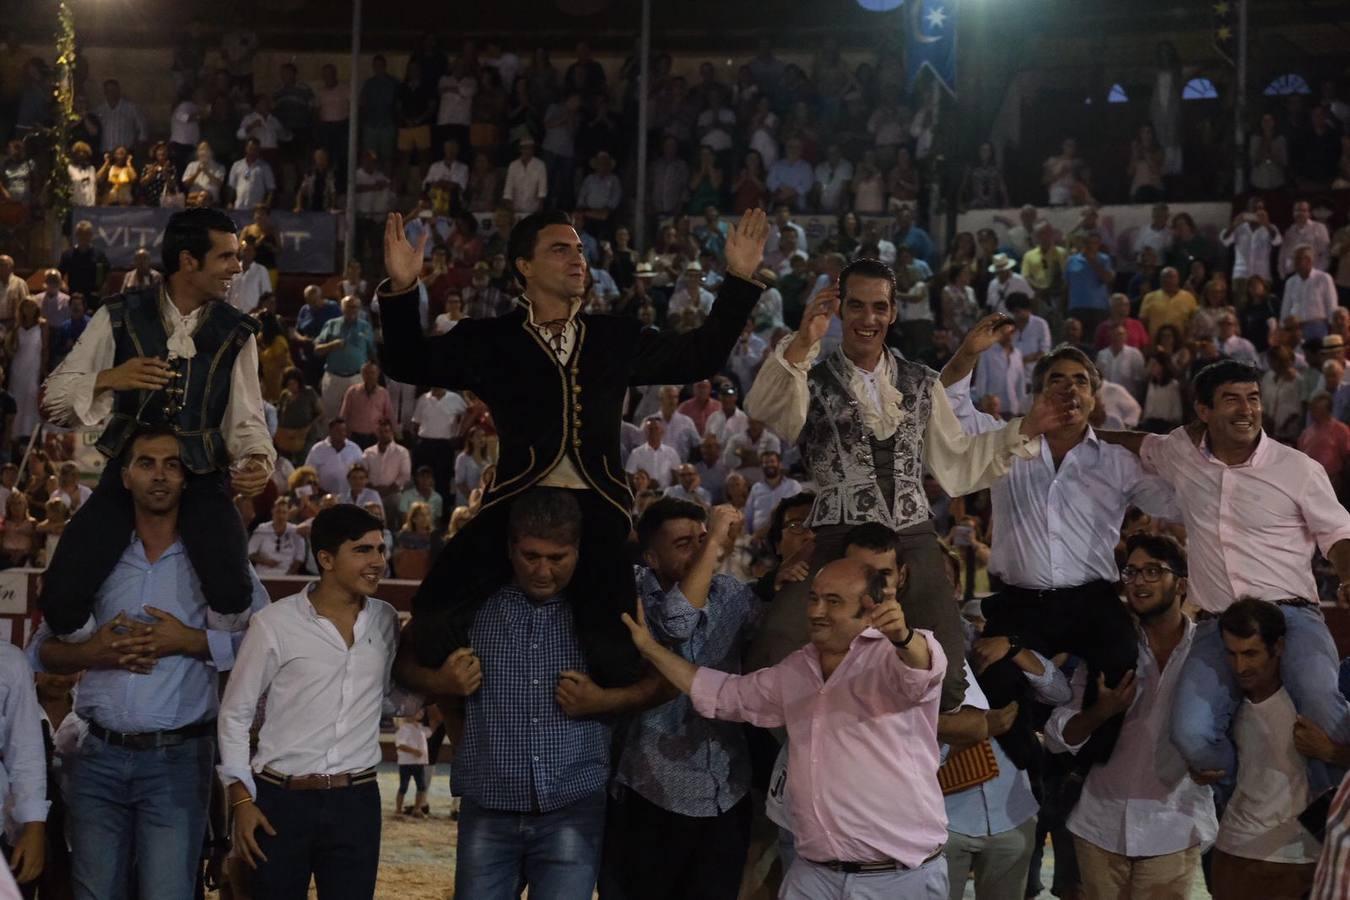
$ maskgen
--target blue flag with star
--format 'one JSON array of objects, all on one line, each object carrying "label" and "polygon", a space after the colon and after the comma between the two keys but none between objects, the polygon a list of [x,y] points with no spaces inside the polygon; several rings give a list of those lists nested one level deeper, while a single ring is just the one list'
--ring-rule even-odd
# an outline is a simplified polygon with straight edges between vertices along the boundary
[{"label": "blue flag with star", "polygon": [[924,68],[930,69],[946,90],[954,96],[956,79],[956,0],[921,0],[915,5],[916,13],[909,30],[906,55],[908,80],[912,83]]}]

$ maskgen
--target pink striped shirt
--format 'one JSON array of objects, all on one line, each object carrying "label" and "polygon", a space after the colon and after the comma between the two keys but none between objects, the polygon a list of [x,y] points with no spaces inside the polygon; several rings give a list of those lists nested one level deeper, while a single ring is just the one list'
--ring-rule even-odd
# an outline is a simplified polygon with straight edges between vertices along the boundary
[{"label": "pink striped shirt", "polygon": [[1188,541],[1190,599],[1207,612],[1220,613],[1238,598],[1249,596],[1265,600],[1299,598],[1316,601],[1318,594],[1311,564],[1316,548],[1325,553],[1338,541],[1350,538],[1350,513],[1338,502],[1324,469],[1303,453],[1263,435],[1248,461],[1229,467],[1209,453],[1207,440],[1197,447],[1182,426],[1165,436],[1146,436],[1140,451],[1145,470],[1166,480],[1176,492],[1183,512]]},{"label": "pink striped shirt", "polygon": [[807,860],[862,862],[894,861],[915,868],[947,842],[946,812],[936,773],[940,763],[936,732],[941,685],[948,660],[929,631],[917,630],[931,651],[931,668],[925,672],[908,667],[881,632],[869,628],[854,639],[846,656],[827,681],[823,678],[817,650],[809,644],[774,666],[739,676],[700,667],[690,692],[695,711],[706,717],[788,729],[790,749],[787,773],[787,793],[798,853]]},{"label": "pink striped shirt", "polygon": [[1350,776],[1343,781],[1336,793],[1330,807],[1322,851],[1317,866],[1314,884],[1310,896],[1311,900],[1342,900],[1350,895]]}]

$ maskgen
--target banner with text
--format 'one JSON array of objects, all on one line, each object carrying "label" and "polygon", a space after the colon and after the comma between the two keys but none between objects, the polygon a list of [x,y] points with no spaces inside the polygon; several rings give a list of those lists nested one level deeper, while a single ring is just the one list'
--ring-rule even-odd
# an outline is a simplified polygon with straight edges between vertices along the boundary
[{"label": "banner with text", "polygon": [[[94,245],[105,252],[113,268],[131,268],[135,250],[145,247],[150,250],[155,266],[159,266],[159,249],[164,228],[173,210],[156,207],[79,207],[73,211],[72,222],[89,221],[94,227]],[[295,213],[276,209],[272,214],[272,220],[277,230],[280,244],[278,267],[282,272],[323,274],[336,272],[338,217],[328,213]],[[241,229],[252,220],[251,210],[230,210],[229,214]]]}]

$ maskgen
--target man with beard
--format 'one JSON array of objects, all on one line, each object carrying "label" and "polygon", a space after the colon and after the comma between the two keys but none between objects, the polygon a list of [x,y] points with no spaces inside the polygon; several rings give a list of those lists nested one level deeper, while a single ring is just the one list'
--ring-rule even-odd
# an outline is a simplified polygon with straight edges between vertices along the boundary
[{"label": "man with beard", "polygon": [[747,212],[727,239],[727,276],[705,324],[685,334],[644,330],[636,319],[589,314],[581,310],[588,277],[583,244],[566,215],[552,210],[524,218],[511,232],[509,257],[526,290],[517,309],[496,318],[466,320],[446,334],[427,338],[417,317],[417,288],[425,245],[413,247],[406,238],[400,215],[391,216],[386,230],[385,262],[391,278],[380,289],[388,374],[402,382],[472,390],[489,408],[501,442],[498,469],[475,518],[448,543],[414,599],[414,625],[410,630],[418,659],[403,653],[399,676],[415,686],[421,677],[436,681],[434,670],[454,648],[464,646],[477,609],[509,576],[505,520],[513,500],[536,485],[569,491],[584,510],[581,562],[573,592],[578,635],[596,681],[611,687],[635,680],[641,661],[632,645],[621,638],[619,614],[632,608],[634,581],[623,547],[631,530],[633,500],[623,475],[619,443],[622,402],[630,385],[689,383],[715,374],[724,363],[764,287],[750,280],[760,263],[767,226],[762,211]]},{"label": "man with beard", "polygon": [[1187,900],[1200,873],[1200,854],[1213,842],[1217,829],[1211,789],[1192,780],[1182,757],[1168,737],[1174,702],[1197,627],[1183,612],[1187,572],[1185,552],[1173,538],[1140,533],[1127,541],[1127,563],[1121,573],[1126,603],[1136,622],[1137,655],[1134,667],[1113,689],[1099,679],[1096,702],[1084,703],[1089,674],[1080,666],[1072,679],[1073,699],[1053,712],[1044,730],[1051,751],[1075,753],[1085,746],[1096,730],[1124,714],[1119,740],[1110,760],[1088,773],[1079,801],[1066,822],[1073,836],[1083,885],[1089,897],[1147,897],[1159,900]]},{"label": "man with beard", "polygon": [[[233,494],[256,495],[267,484],[276,455],[263,413],[256,340],[259,324],[224,301],[232,279],[240,272],[239,247],[234,220],[219,210],[200,208],[175,213],[167,223],[161,247],[165,284],[108,298],[98,310],[71,352],[44,384],[43,412],[53,423],[89,427],[109,419],[97,448],[112,460],[121,456],[138,427],[166,427],[180,438],[182,463],[188,474],[178,528],[211,610],[232,615],[248,608],[251,593],[246,534],[232,503]],[[89,619],[97,592],[126,550],[132,531],[132,503],[117,465],[108,465],[95,492],[71,520],[48,568],[39,604],[50,627],[60,636],[80,628]]]},{"label": "man with beard", "polygon": [[[905,599],[905,614],[917,627],[931,628],[951,660],[964,656],[964,637],[921,481],[925,464],[953,497],[981,489],[1006,472],[1014,455],[1033,457],[1039,449],[1033,438],[1056,425],[1064,414],[1052,403],[1043,403],[1031,417],[1013,420],[1004,431],[967,437],[932,372],[885,347],[885,335],[897,316],[894,272],[876,260],[860,258],[842,271],[838,286],[824,288],[808,306],[797,335],[785,338],[765,361],[747,399],[747,410],[786,440],[798,442],[806,468],[817,486],[817,499],[808,524],[816,533],[814,568],[840,556],[844,536],[853,525],[875,520],[896,531],[901,558],[910,568],[911,588]],[[751,667],[772,663],[805,644],[805,583],[800,583],[772,608],[749,656]],[[943,685],[942,710],[956,709],[966,694],[961,666],[950,666]],[[819,345],[837,312],[842,322],[842,346],[816,363]],[[992,336],[1007,317],[989,318],[981,326]]]},{"label": "man with beard", "polygon": [[[1339,503],[1324,469],[1309,457],[1264,435],[1258,370],[1234,360],[1220,360],[1198,373],[1193,384],[1198,421],[1163,436],[1128,432],[1100,433],[1103,439],[1119,443],[1140,454],[1145,470],[1159,475],[1176,490],[1186,529],[1190,559],[1189,595],[1201,618],[1182,676],[1172,720],[1171,736],[1192,770],[1233,778],[1237,762],[1229,726],[1240,704],[1239,686],[1227,662],[1216,618],[1241,597],[1251,597],[1276,603],[1287,624],[1281,677],[1299,713],[1321,729],[1337,744],[1350,743],[1350,704],[1338,689],[1339,657],[1319,607],[1319,593],[1310,562],[1319,549],[1340,577],[1339,599],[1350,600],[1350,513]],[[1307,777],[1314,795],[1337,784],[1340,775],[1320,761],[1309,760]]]},{"label": "man with beard", "polygon": [[[1082,350],[1063,344],[1040,359],[1033,370],[1032,395],[1036,406],[1052,405],[1069,410],[1066,419],[1043,435],[1039,457],[1014,461],[1010,472],[992,486],[993,536],[989,569],[1005,586],[982,603],[986,638],[1001,637],[1001,642],[990,642],[977,670],[991,706],[997,709],[1015,700],[1023,700],[1016,725],[998,740],[1019,767],[1032,766],[1040,756],[1023,674],[1011,659],[1024,647],[1049,658],[1067,650],[1084,660],[1089,674],[1087,703],[1094,702],[1099,675],[1113,688],[1135,663],[1136,653],[1130,620],[1116,593],[1118,574],[1114,554],[1125,510],[1135,506],[1154,516],[1174,521],[1180,518],[1170,490],[1160,479],[1146,475],[1134,455],[1101,441],[1088,423],[1102,378]],[[954,410],[969,434],[998,429],[1002,423],[973,409],[968,384],[969,372],[991,333],[977,329],[941,374]],[[1121,720],[1117,717],[1093,731],[1092,740],[1078,755],[1086,762],[1101,762],[1109,756]]]}]

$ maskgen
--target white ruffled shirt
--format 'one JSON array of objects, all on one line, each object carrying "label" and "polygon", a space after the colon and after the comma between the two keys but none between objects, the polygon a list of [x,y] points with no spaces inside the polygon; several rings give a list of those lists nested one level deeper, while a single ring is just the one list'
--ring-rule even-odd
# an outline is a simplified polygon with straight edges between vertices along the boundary
[{"label": "white ruffled shirt", "polygon": [[[45,382],[42,407],[44,416],[55,424],[67,427],[96,427],[112,413],[114,395],[110,389],[95,393],[97,374],[114,366],[115,350],[111,321],[106,308],[100,308],[94,315],[74,348]],[[275,462],[276,455],[265,419],[258,375],[258,353],[255,339],[250,336],[236,357],[231,374],[230,397],[221,427],[227,450],[233,461],[252,456],[265,457],[269,471]],[[200,325],[209,305],[204,305],[184,315],[169,301],[167,292],[160,292],[160,306],[171,356],[186,359],[194,358],[197,352],[192,336]]]}]

